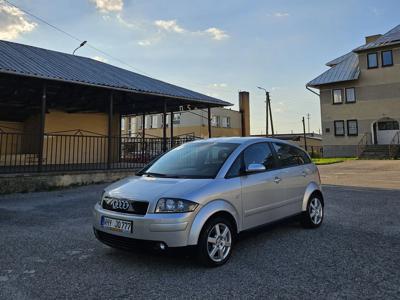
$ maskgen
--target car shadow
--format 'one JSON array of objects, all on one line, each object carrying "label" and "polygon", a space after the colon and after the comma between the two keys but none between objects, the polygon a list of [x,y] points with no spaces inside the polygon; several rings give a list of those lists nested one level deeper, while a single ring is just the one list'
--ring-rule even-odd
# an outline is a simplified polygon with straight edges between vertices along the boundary
[{"label": "car shadow", "polygon": [[[112,248],[104,245],[107,249],[104,255],[115,263],[139,267],[155,265],[159,266],[161,265],[166,269],[192,269],[194,266],[201,267],[203,266],[196,261],[196,246],[177,248],[168,248],[165,250],[161,250],[146,246],[140,246],[130,250]],[[250,242],[254,246],[258,246],[262,247],[269,239],[273,239],[281,235],[286,237],[296,231],[303,230],[298,222],[299,217],[297,216],[268,224],[240,233],[235,244],[234,255],[238,256],[247,251],[247,246]]]}]

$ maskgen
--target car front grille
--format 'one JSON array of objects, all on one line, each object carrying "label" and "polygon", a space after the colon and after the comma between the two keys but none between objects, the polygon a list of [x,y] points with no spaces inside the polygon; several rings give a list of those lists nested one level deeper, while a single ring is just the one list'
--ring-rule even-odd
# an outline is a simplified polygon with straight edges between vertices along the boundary
[{"label": "car front grille", "polygon": [[136,201],[127,199],[113,198],[109,197],[105,197],[102,202],[102,208],[108,210],[130,214],[141,215],[146,215],[148,209],[149,203],[144,201]]}]

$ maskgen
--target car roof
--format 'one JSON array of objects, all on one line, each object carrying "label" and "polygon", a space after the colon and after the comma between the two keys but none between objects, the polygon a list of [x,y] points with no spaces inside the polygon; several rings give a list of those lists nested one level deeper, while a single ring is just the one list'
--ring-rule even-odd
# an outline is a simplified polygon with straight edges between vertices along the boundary
[{"label": "car roof", "polygon": [[250,144],[260,142],[276,142],[288,144],[292,145],[291,144],[283,140],[273,138],[261,137],[220,137],[216,138],[212,138],[197,140],[194,142],[203,143],[209,142],[224,143],[247,144]]}]

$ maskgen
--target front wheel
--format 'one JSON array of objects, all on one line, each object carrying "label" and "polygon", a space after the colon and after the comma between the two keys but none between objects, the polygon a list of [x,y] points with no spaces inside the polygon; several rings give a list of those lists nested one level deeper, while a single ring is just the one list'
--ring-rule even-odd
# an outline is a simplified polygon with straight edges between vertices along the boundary
[{"label": "front wheel", "polygon": [[200,235],[197,248],[198,256],[201,263],[207,266],[212,267],[220,266],[226,263],[229,259],[231,255],[234,235],[233,230],[233,226],[226,218],[222,217],[217,217],[208,221],[205,225]]},{"label": "front wheel", "polygon": [[305,210],[302,214],[301,224],[302,222],[303,227],[308,228],[315,228],[319,227],[322,223],[324,216],[324,207],[322,197],[319,195],[312,195],[309,200],[308,202],[306,212]]}]

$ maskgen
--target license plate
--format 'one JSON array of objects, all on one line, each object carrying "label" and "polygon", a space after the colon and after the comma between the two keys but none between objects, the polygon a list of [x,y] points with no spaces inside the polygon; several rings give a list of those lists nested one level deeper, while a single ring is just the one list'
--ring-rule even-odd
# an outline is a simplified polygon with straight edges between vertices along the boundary
[{"label": "license plate", "polygon": [[113,231],[122,232],[126,232],[131,233],[132,231],[132,221],[126,221],[102,216],[101,221],[101,226],[105,228],[107,228]]}]

